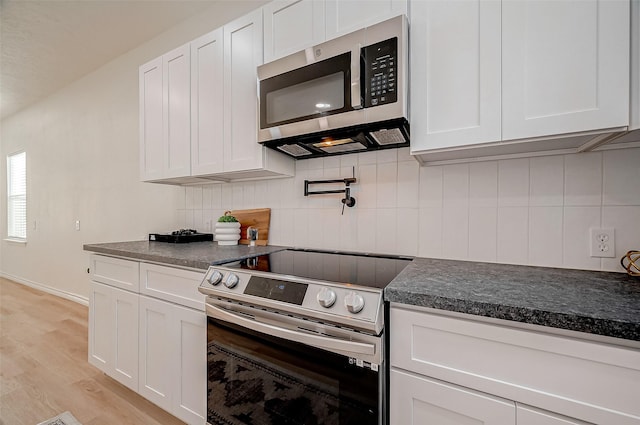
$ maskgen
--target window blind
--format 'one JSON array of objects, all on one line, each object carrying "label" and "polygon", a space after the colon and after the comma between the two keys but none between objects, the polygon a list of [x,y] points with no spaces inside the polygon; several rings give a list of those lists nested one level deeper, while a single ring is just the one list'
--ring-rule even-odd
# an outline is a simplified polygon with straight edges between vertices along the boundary
[{"label": "window blind", "polygon": [[26,208],[26,152],[21,152],[7,157],[7,188],[8,200],[7,204],[8,208],[8,238],[26,239],[26,229],[27,225]]}]

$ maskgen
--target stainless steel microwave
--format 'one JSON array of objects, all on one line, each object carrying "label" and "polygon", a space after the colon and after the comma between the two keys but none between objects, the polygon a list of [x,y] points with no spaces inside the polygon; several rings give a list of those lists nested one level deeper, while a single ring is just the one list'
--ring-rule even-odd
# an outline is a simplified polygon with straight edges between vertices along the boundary
[{"label": "stainless steel microwave", "polygon": [[312,47],[258,67],[259,93],[258,141],[271,148],[276,149],[298,159],[409,146],[409,123],[407,118],[408,74],[408,25],[406,16],[401,15]]}]

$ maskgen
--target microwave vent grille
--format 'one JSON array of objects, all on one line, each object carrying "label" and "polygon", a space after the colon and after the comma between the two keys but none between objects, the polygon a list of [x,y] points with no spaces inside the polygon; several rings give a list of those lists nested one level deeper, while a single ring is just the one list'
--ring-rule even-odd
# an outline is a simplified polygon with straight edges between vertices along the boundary
[{"label": "microwave vent grille", "polygon": [[400,129],[394,128],[396,129],[385,129],[374,131],[369,133],[378,145],[384,146],[388,145],[401,144],[407,141],[404,136]]},{"label": "microwave vent grille", "polygon": [[288,145],[284,145],[278,146],[278,149],[295,157],[299,157],[303,156],[310,155],[313,153],[303,147],[296,144],[290,144]]}]

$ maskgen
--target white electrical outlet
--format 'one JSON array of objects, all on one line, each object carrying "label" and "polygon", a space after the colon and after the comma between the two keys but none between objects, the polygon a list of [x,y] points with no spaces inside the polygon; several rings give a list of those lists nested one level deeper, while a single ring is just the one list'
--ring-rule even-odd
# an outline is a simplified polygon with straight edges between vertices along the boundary
[{"label": "white electrical outlet", "polygon": [[75,222],[75,230],[78,231],[80,230],[80,222],[81,221],[77,220]]},{"label": "white electrical outlet", "polygon": [[615,228],[590,228],[590,253],[591,257],[615,257]]}]

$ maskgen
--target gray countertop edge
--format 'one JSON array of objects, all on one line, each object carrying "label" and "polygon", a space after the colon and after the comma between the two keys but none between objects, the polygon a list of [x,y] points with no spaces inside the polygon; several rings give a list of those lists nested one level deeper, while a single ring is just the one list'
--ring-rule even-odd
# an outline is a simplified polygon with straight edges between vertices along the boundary
[{"label": "gray countertop edge", "polygon": [[640,324],[614,320],[583,316],[572,313],[562,313],[502,304],[488,303],[423,294],[391,288],[385,288],[385,300],[399,304],[430,308],[438,310],[460,313],[490,318],[573,331],[616,338],[640,341]]},{"label": "gray countertop edge", "polygon": [[[241,245],[233,246],[228,250],[234,250],[234,253],[226,252],[227,247],[220,247],[211,242],[202,242],[202,244],[211,244],[212,249],[215,248],[215,251],[205,254],[206,259],[181,258],[174,255],[170,255],[154,252],[150,253],[142,252],[138,250],[127,249],[128,244],[144,244],[149,241],[130,241],[132,242],[97,244],[83,244],[83,250],[95,253],[124,258],[131,259],[182,267],[207,270],[211,265],[216,265],[238,261],[258,255],[288,249],[284,246],[262,246],[251,248]],[[238,248],[248,250],[244,253],[237,253]],[[155,244],[163,244],[160,242],[151,242]],[[172,244],[166,244],[167,249]]]}]

